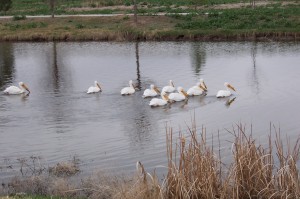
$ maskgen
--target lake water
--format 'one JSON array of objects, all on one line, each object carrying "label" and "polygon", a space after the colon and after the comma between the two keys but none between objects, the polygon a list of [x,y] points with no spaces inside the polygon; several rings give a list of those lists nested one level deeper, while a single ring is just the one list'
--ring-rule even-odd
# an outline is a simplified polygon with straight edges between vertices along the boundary
[{"label": "lake water", "polygon": [[[0,93],[0,160],[2,167],[0,177],[7,177],[13,174],[2,166],[8,163],[15,164],[18,158],[28,158],[32,156],[40,156],[46,164],[51,165],[71,159],[74,155],[80,159],[83,170],[108,169],[120,172],[129,172],[134,170],[136,161],[141,161],[149,172],[158,167],[159,172],[166,170],[159,165],[166,165],[165,131],[166,125],[173,127],[176,139],[180,130],[184,133],[195,114],[197,126],[206,128],[208,142],[212,140],[212,135],[216,136],[219,130],[222,148],[226,158],[230,151],[232,135],[226,131],[239,123],[245,124],[248,130],[252,124],[253,133],[260,143],[266,143],[271,122],[294,141],[300,134],[300,45],[296,43],[287,43],[267,42],[263,43],[241,42],[151,42],[129,43],[91,42],[71,43],[0,43],[0,86],[1,92],[10,85],[16,85],[20,81],[25,82],[31,91],[30,95],[9,96]],[[207,96],[189,98],[188,103],[181,102],[165,107],[149,108],[150,99],[142,99],[143,90],[153,83],[160,88],[168,84],[171,78],[176,86],[181,86],[186,89],[196,84],[200,77],[204,79],[208,89]],[[238,90],[231,98],[219,99],[215,97],[218,90],[223,89],[226,80]],[[131,79],[142,89],[131,96],[121,96],[120,91]],[[104,91],[99,94],[86,94],[87,88],[93,84],[94,80],[98,80]],[[235,99],[230,105],[226,102]]]}]

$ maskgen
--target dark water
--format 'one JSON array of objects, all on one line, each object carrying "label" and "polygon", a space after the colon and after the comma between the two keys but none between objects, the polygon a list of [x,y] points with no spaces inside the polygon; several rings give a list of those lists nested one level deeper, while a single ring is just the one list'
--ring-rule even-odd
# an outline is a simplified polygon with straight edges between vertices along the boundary
[{"label": "dark water", "polygon": [[[100,169],[112,169],[119,172],[133,171],[137,160],[141,161],[149,171],[159,167],[162,173],[164,169],[158,166],[166,164],[165,135],[165,125],[173,126],[175,132],[185,132],[194,115],[198,126],[206,128],[208,140],[219,131],[223,151],[230,151],[232,135],[225,131],[241,121],[249,130],[252,123],[253,133],[260,143],[266,142],[271,122],[294,141],[300,134],[300,45],[296,43],[245,43],[195,43],[191,42],[177,43],[170,42],[124,43],[104,43],[90,42],[88,43],[0,43],[0,87],[2,91],[11,84],[15,85],[20,81],[25,82],[32,92],[29,96],[8,96],[0,93],[0,161],[2,165],[9,159],[12,163],[18,158],[27,158],[31,156],[41,156],[46,164],[53,164],[70,159],[75,154],[81,161],[82,167],[87,170]],[[187,103],[176,103],[168,107],[152,108],[148,106],[150,100],[142,98],[143,90],[153,83],[161,87],[167,84],[171,78],[176,86],[181,86],[186,89],[194,85],[202,77],[209,88],[208,96],[191,98]],[[223,89],[225,80],[229,82],[238,90],[230,99],[217,99],[215,95],[219,89]],[[130,78],[142,88],[133,95],[124,97],[120,95],[120,90],[127,85]],[[93,84],[96,79],[103,87],[103,93],[90,95],[86,94],[87,88]],[[11,174],[2,169],[1,176],[8,176]],[[226,101],[236,98],[229,106]]]}]

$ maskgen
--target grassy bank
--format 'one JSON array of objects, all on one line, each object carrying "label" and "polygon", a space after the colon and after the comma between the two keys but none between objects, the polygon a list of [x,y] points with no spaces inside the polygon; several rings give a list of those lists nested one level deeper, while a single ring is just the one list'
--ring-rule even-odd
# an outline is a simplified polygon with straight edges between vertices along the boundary
[{"label": "grassy bank", "polygon": [[[142,163],[137,162],[137,171],[135,176],[125,177],[110,176],[104,173],[98,173],[89,177],[74,185],[68,178],[69,175],[64,175],[50,172],[42,175],[33,175],[26,178],[13,178],[8,185],[2,185],[2,189],[1,194],[5,193],[11,195],[12,198],[17,198],[16,194],[21,195],[25,198],[34,198],[34,195],[40,195],[36,198],[44,198],[41,196],[46,196],[66,198],[84,198],[99,199],[103,198],[128,199],[163,199],[172,198],[177,199],[200,198],[218,198],[222,199],[231,198],[241,199],[250,198],[300,198],[300,184],[299,165],[300,146],[299,139],[293,141],[294,145],[289,141],[283,142],[281,138],[280,132],[270,132],[269,137],[269,144],[262,146],[252,136],[252,132],[246,132],[245,127],[241,125],[237,125],[232,131],[228,132],[232,134],[233,140],[231,145],[232,159],[231,163],[222,163],[221,150],[225,146],[213,147],[207,143],[205,129],[198,131],[193,124],[185,134],[173,135],[171,128],[167,129],[166,138],[166,149],[168,161],[167,170],[167,174],[162,180],[158,180],[155,171],[151,173],[147,172]],[[61,171],[67,171],[70,164],[64,164],[62,168],[55,168]],[[221,143],[217,135],[216,143]]]},{"label": "grassy bank", "polygon": [[[60,0],[56,1],[55,8],[55,13],[58,14],[98,13],[113,12],[113,13],[127,11],[132,10],[133,0]],[[186,9],[191,8],[193,9],[198,6],[199,8],[202,6],[206,7],[218,5],[223,4],[233,4],[240,3],[244,7],[249,6],[250,4],[249,0],[149,0],[141,1],[137,0],[140,9],[163,9],[164,11],[169,10],[175,10],[178,8]],[[5,13],[0,11],[0,15],[42,15],[51,14],[48,0],[12,0],[12,8]],[[276,3],[281,4],[291,3],[293,4],[297,3],[297,0],[275,0],[271,1],[260,0],[256,0],[256,4],[258,5],[267,3],[270,4]]]},{"label": "grassy bank", "polygon": [[[57,18],[52,19],[48,18],[27,18],[19,14],[46,14],[48,13],[45,7],[39,11],[32,9],[20,5],[18,10],[15,5],[10,14],[18,14],[18,15],[11,19],[0,19],[0,41],[113,41],[156,40],[160,41],[167,40],[171,41],[184,40],[200,40],[204,41],[209,40],[221,41],[242,40],[287,40],[291,41],[300,40],[300,4],[291,2],[294,4],[272,3],[258,6],[254,9],[247,6],[235,8],[228,7],[224,8],[205,6],[197,9],[187,6],[182,7],[174,6],[148,6],[139,8],[138,24],[135,24],[132,15],[127,15],[108,17],[79,17]],[[132,12],[132,8],[127,9],[121,8],[124,10],[113,9],[99,9],[81,9],[69,12],[84,13],[96,13],[100,12],[111,13],[117,12],[128,13]],[[188,15],[173,14],[179,12],[188,12]],[[80,5],[75,5],[76,1],[67,1],[72,3],[73,8]],[[158,15],[161,11],[165,14]],[[45,6],[43,1],[41,6]]]}]

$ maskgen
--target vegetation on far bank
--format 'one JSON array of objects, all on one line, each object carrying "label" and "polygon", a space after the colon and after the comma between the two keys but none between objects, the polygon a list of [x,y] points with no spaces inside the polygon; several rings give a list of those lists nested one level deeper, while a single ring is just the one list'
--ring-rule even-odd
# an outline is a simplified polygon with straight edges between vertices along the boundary
[{"label": "vegetation on far bank", "polygon": [[[60,0],[55,2],[55,14],[75,14],[100,13],[104,14],[111,13],[119,13],[134,12],[132,7],[134,2],[133,0]],[[184,10],[199,9],[206,8],[217,5],[224,4],[240,3],[242,7],[249,7],[254,0],[136,0],[140,10],[156,9],[158,11],[169,11]],[[11,7],[8,11],[4,12],[0,12],[0,14],[4,15],[51,15],[51,10],[49,2],[52,0],[9,0],[13,2],[12,3]],[[270,1],[262,0],[255,0],[256,5],[264,4],[262,5],[271,4],[292,4],[299,5],[299,2],[296,0],[274,0]]]},{"label": "vegetation on far bank", "polygon": [[[28,170],[38,172],[25,176],[12,178],[9,183],[1,185],[0,195],[8,195],[12,198],[34,198],[39,199],[57,197],[61,198],[120,199],[163,199],[172,198],[176,199],[203,198],[217,198],[221,199],[234,198],[238,199],[255,198],[270,198],[274,199],[285,198],[300,198],[300,182],[299,167],[300,144],[299,139],[291,141],[283,142],[279,131],[272,132],[270,128],[269,140],[263,146],[252,136],[252,132],[246,132],[245,126],[239,124],[232,131],[228,131],[233,137],[233,142],[229,144],[232,156],[229,162],[222,162],[221,149],[225,150],[224,146],[220,146],[219,134],[213,139],[217,144],[207,142],[205,129],[197,130],[194,121],[185,134],[180,132],[178,136],[173,135],[172,128],[168,128],[166,134],[166,148],[168,163],[166,167],[167,172],[163,179],[159,180],[155,172],[147,172],[142,163],[137,161],[135,176],[127,176],[119,177],[100,172],[75,182],[70,177],[69,168],[72,172],[76,166],[76,161],[57,165],[55,169],[62,171],[58,174],[51,169],[46,170],[35,164],[27,164]],[[40,173],[40,167],[46,172]]]},{"label": "vegetation on far bank", "polygon": [[201,10],[184,15],[176,14],[162,15],[158,15],[151,13],[147,13],[143,16],[139,16],[138,24],[136,25],[132,16],[126,15],[110,17],[91,17],[45,18],[26,18],[26,16],[16,16],[11,19],[0,19],[0,40],[5,41],[86,41],[102,41],[147,40],[300,40],[300,6],[271,6],[253,9],[248,8],[232,9],[217,9]]},{"label": "vegetation on far bank", "polygon": [[[128,14],[133,12],[132,5],[127,5],[126,0],[93,0],[89,1],[81,0],[76,0],[68,1],[66,0],[58,1],[55,12],[57,14],[91,14],[102,13],[106,14],[117,13],[125,14],[121,16],[101,17],[74,17],[62,18],[56,17],[52,19],[48,18],[29,18],[25,15],[50,14],[48,1],[40,0],[33,0],[19,1],[13,0],[12,8],[5,13],[8,15],[14,15],[13,19],[0,19],[0,41],[100,41],[149,40],[214,40],[218,41],[223,40],[292,40],[290,41],[300,40],[300,4],[296,1],[273,1],[269,3],[258,1],[254,10],[247,1],[238,1],[243,3],[236,7],[232,5],[223,7],[210,6],[210,0],[202,1],[181,1],[179,0],[167,3],[169,1],[150,0],[143,2],[139,2],[139,6],[138,11],[139,13],[137,25],[134,21],[134,17]],[[236,0],[215,0],[216,3],[228,3],[237,2]],[[112,6],[104,7],[106,1],[113,1]],[[179,13],[187,13],[184,15]]]}]

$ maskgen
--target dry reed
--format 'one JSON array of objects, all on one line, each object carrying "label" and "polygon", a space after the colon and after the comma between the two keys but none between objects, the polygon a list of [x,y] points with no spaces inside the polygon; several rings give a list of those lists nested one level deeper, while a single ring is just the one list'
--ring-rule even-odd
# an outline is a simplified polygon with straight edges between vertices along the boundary
[{"label": "dry reed", "polygon": [[[233,130],[227,132],[232,134],[234,138],[231,150],[233,155],[231,164],[224,164],[221,160],[221,153],[219,147],[219,154],[216,154],[213,147],[207,143],[205,127],[199,133],[194,120],[193,123],[188,129],[188,137],[179,132],[179,139],[174,139],[172,128],[166,128],[166,146],[168,162],[167,169],[168,169],[166,177],[161,181],[158,178],[155,171],[151,174],[147,172],[141,162],[137,162],[137,172],[135,176],[127,177],[113,177],[104,173],[99,173],[83,180],[76,189],[66,178],[42,178],[38,176],[34,176],[26,180],[21,181],[15,177],[11,182],[9,193],[18,193],[23,192],[31,194],[53,195],[64,197],[72,197],[79,196],[84,198],[143,199],[201,199],[218,198],[222,199],[229,198],[237,199],[252,198],[268,199],[291,198],[300,198],[300,184],[299,171],[297,164],[299,159],[300,145],[299,139],[292,145],[289,140],[285,145],[281,139],[280,128],[277,132],[275,126],[275,140],[272,139],[272,134],[271,130],[268,138],[268,145],[264,147],[257,143],[251,132],[248,135],[244,126],[240,124],[236,126]],[[219,146],[220,148],[220,141],[218,138]]]}]

